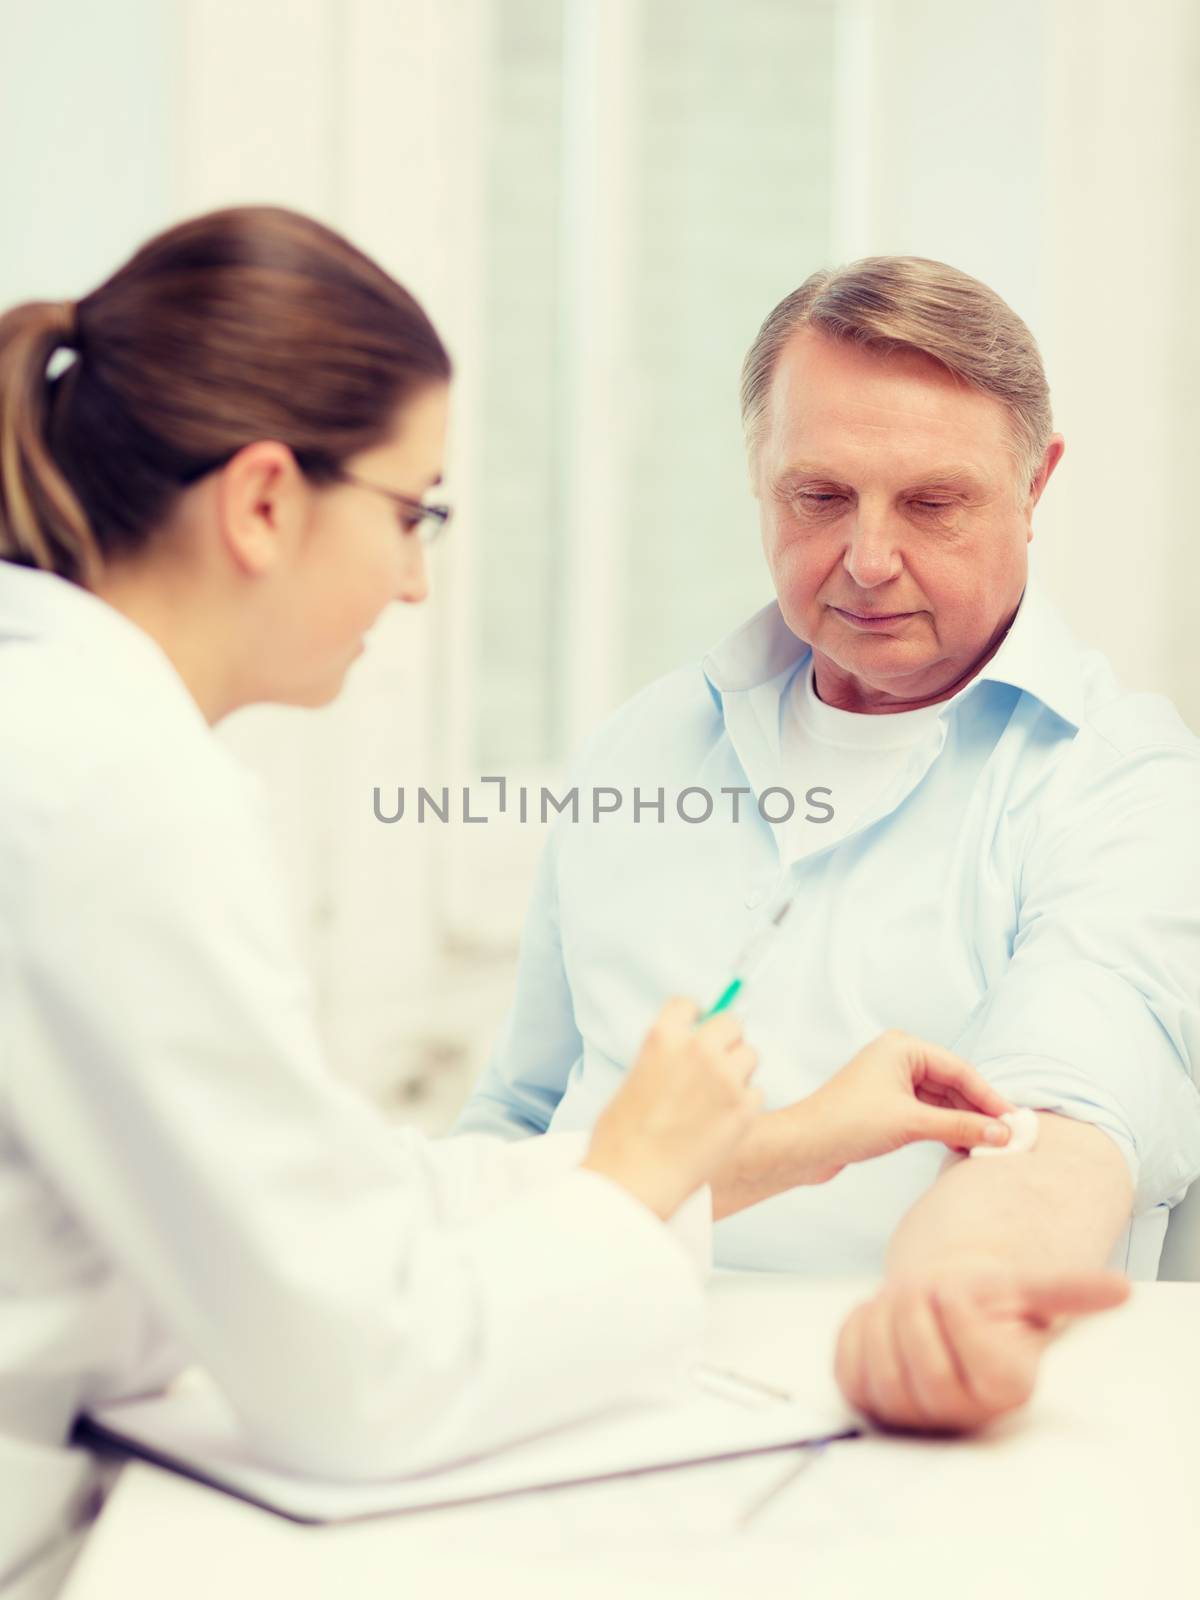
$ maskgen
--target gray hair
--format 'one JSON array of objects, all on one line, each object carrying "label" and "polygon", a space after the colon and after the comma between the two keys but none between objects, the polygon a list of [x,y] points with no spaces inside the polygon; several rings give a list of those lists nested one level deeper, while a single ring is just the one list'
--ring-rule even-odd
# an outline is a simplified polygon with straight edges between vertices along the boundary
[{"label": "gray hair", "polygon": [[865,258],[840,268],[818,270],[776,306],[763,323],[742,367],[741,414],[751,460],[761,439],[773,375],[782,348],[800,327],[813,327],[828,336],[882,352],[912,349],[933,359],[972,388],[998,398],[1007,408],[1012,419],[1014,452],[1027,483],[1032,481],[1053,431],[1050,396],[1038,346],[1028,327],[993,289],[946,263],[917,257],[881,256]]}]

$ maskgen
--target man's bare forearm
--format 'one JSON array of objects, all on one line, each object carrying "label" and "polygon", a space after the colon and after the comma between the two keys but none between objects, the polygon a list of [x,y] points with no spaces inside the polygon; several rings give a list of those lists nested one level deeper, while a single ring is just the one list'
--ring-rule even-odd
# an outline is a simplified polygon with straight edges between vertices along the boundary
[{"label": "man's bare forearm", "polygon": [[999,1266],[1023,1272],[1048,1273],[1087,1271],[1104,1266],[1131,1213],[1133,1190],[1127,1165],[1115,1143],[1101,1130],[1054,1114],[1040,1113],[1037,1147],[1027,1154],[987,1160],[957,1159],[945,1168],[931,1189],[911,1208],[893,1235],[887,1258],[888,1277],[926,1277],[948,1267]]}]

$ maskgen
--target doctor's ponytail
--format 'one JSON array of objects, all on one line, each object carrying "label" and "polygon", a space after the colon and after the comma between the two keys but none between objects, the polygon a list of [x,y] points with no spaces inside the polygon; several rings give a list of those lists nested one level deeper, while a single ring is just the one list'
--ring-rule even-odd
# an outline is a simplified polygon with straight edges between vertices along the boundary
[{"label": "doctor's ponytail", "polygon": [[66,373],[48,381],[46,370],[55,350],[69,349],[75,333],[75,308],[70,302],[34,302],[17,307],[0,318],[0,558],[80,576],[84,581],[94,573],[100,556],[83,507],[54,459],[48,441],[50,412],[62,389]]},{"label": "doctor's ponytail", "polygon": [[238,207],[191,219],[151,239],[114,275],[78,302],[28,302],[0,315],[0,559],[50,570],[87,586],[112,556],[136,553],[153,538],[180,492],[260,438],[285,443],[313,484],[333,483],[346,459],[387,439],[404,404],[423,387],[449,379],[451,363],[435,330],[417,301],[379,266],[336,232],[298,213],[277,207]]}]

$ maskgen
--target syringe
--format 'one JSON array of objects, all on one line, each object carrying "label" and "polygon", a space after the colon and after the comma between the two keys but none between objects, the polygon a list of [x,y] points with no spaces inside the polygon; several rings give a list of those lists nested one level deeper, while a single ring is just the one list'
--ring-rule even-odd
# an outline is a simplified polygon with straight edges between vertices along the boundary
[{"label": "syringe", "polygon": [[767,924],[752,935],[743,948],[735,966],[735,975],[716,1001],[697,1020],[701,1023],[729,1008],[741,993],[772,947],[781,926],[795,903],[797,896],[793,893],[783,900]]}]

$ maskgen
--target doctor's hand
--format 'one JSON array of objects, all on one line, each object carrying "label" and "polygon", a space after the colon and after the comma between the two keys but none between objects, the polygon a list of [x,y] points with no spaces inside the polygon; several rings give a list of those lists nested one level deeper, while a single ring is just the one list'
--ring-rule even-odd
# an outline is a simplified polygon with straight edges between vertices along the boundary
[{"label": "doctor's hand", "polygon": [[798,1102],[761,1115],[713,1180],[714,1218],[718,1220],[791,1188],[828,1182],[851,1164],[883,1155],[914,1142],[931,1140],[961,1151],[980,1145],[1004,1146],[1012,1136],[1009,1126],[997,1119],[1014,1108],[973,1066],[943,1048],[890,1029],[872,1041],[816,1091]]},{"label": "doctor's hand", "polygon": [[596,1124],[583,1166],[611,1178],[666,1221],[697,1188],[708,1182],[743,1137],[762,1105],[761,1092],[749,1084],[758,1061],[754,1051],[743,1041],[738,1019],[725,1012],[696,1027],[698,1008],[690,1001],[674,998],[662,1010],[624,1082]]},{"label": "doctor's hand", "polygon": [[1008,1125],[996,1119],[1015,1108],[969,1063],[939,1046],[894,1029],[881,1034],[795,1109],[806,1114],[803,1141],[812,1168],[808,1182],[828,1181],[849,1164],[887,1154],[915,1141],[935,1141],[958,1151],[981,1145],[1004,1145],[1012,1135]]},{"label": "doctor's hand", "polygon": [[1056,1277],[1034,1277],[998,1270],[945,1275],[934,1282],[900,1280],[887,1284],[874,1299],[856,1308],[840,1330],[834,1368],[840,1388],[851,1404],[880,1425],[911,1431],[954,1433],[971,1431],[1023,1405],[1032,1396],[1042,1352],[1072,1317],[1113,1308],[1128,1298],[1130,1283],[1118,1273],[1099,1271]]}]

